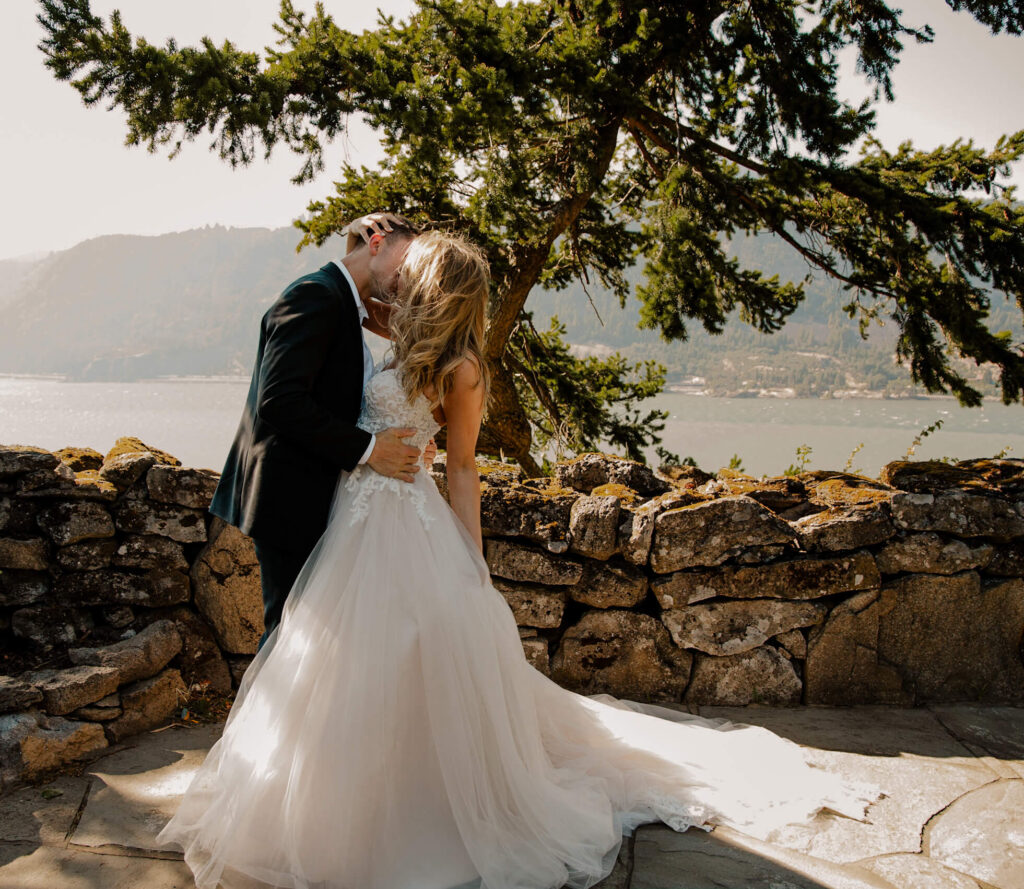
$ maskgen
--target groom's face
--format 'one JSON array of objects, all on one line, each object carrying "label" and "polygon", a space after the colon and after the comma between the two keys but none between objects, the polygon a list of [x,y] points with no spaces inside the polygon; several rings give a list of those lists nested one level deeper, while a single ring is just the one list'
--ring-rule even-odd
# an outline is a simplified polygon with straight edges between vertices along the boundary
[{"label": "groom's face", "polygon": [[401,264],[413,239],[401,233],[392,233],[385,236],[375,235],[370,243],[371,255],[369,267],[372,296],[377,299],[389,303],[393,302],[397,294]]}]

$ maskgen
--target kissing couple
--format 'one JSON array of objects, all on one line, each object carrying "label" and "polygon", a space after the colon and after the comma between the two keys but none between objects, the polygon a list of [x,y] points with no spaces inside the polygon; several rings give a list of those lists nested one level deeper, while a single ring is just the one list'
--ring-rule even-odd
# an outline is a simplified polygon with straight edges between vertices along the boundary
[{"label": "kissing couple", "polygon": [[[157,840],[180,847],[199,889],[588,889],[612,872],[623,840],[640,824],[659,820],[679,831],[725,824],[762,840],[779,827],[808,820],[824,807],[860,821],[882,791],[808,764],[799,745],[766,729],[603,694],[580,695],[559,686],[527,662],[511,609],[493,585],[483,553],[475,451],[490,380],[482,349],[490,280],[485,254],[462,236],[420,229],[393,214],[371,214],[350,225],[347,255],[290,284],[264,316],[245,410],[210,510],[253,537],[260,565],[266,630],[240,684],[229,717]],[[449,505],[419,463],[441,426],[446,428]],[[374,368],[362,335],[363,327],[391,338],[394,360]]]}]

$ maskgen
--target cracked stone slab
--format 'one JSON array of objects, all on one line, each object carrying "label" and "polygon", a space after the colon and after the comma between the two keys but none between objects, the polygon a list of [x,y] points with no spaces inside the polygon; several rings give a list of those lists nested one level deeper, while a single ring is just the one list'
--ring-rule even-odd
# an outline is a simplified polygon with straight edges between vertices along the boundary
[{"label": "cracked stone slab", "polygon": [[892,855],[885,855],[857,862],[863,867],[881,876],[902,889],[982,889],[975,880],[965,875],[952,870],[922,854],[897,853]]},{"label": "cracked stone slab", "polygon": [[63,775],[44,784],[19,788],[3,796],[0,802],[0,843],[27,843],[47,845],[63,845],[77,813],[89,782],[88,776]]},{"label": "cracked stone slab", "polygon": [[1000,889],[1018,889],[1024,885],[1024,780],[1000,780],[973,791],[956,800],[927,826],[924,836],[924,851],[932,858],[954,869]]},{"label": "cracked stone slab", "polygon": [[868,807],[865,823],[823,810],[805,824],[786,825],[772,835],[772,841],[780,846],[836,863],[848,863],[885,853],[918,853],[921,848],[921,832],[928,820],[962,795],[999,777],[976,759],[946,731],[933,714],[926,710],[864,705],[845,708],[746,708],[700,707],[700,715],[760,725],[801,745],[809,762],[835,772],[847,779],[874,783],[889,795]]},{"label": "cracked stone slab", "polygon": [[60,887],[118,889],[191,889],[195,884],[189,868],[183,861],[102,854],[43,846],[35,848],[25,846],[0,849],[0,889],[56,889]]},{"label": "cracked stone slab", "polygon": [[982,750],[998,760],[1024,779],[1024,707],[1013,707],[983,706],[968,704],[948,704],[928,707],[951,733],[966,744]]},{"label": "cracked stone slab", "polygon": [[89,771],[96,778],[80,821],[70,839],[72,847],[102,849],[117,847],[127,850],[159,850],[181,852],[176,844],[158,844],[154,838],[174,813],[187,787],[206,754],[223,730],[222,723],[187,729],[171,728],[158,734],[148,734],[139,746],[128,748],[104,758],[100,767]]},{"label": "cracked stone slab", "polygon": [[692,828],[680,833],[662,825],[646,825],[637,829],[634,850],[634,863],[630,889],[717,889],[739,887],[746,889],[883,889],[903,889],[873,872],[854,865],[838,865],[766,843],[721,825],[710,832]]}]

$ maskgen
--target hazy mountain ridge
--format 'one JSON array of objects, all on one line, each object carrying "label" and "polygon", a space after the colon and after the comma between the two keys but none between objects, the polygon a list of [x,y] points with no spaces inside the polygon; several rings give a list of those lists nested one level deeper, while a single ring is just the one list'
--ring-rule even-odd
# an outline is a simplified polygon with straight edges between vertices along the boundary
[{"label": "hazy mountain ridge", "polygon": [[[780,331],[763,335],[734,313],[721,334],[709,334],[698,321],[687,321],[687,341],[665,343],[656,330],[639,330],[640,302],[634,293],[623,310],[613,295],[596,287],[587,287],[590,298],[578,282],[559,292],[535,291],[527,305],[537,325],[545,327],[553,314],[566,326],[566,339],[580,346],[579,351],[600,355],[614,348],[633,360],[654,359],[666,365],[670,385],[701,377],[700,385],[717,394],[747,390],[789,388],[806,397],[857,388],[906,394],[916,389],[907,370],[896,363],[894,347],[898,331],[895,322],[870,324],[867,341],[861,338],[857,323],[841,308],[851,300],[850,292],[818,273],[806,287],[806,297]],[[806,263],[787,245],[768,235],[735,240],[731,248],[743,267],[779,275],[780,280],[799,282],[809,272]],[[1001,294],[992,294],[989,327],[993,330],[1011,330],[1016,342],[1024,342],[1024,320],[1016,304]],[[962,373],[981,382],[988,379],[983,388],[993,392],[994,371],[963,362],[959,366]],[[638,265],[626,275],[634,286],[644,283],[643,271]]]},{"label": "hazy mountain ridge", "polygon": [[[299,276],[341,256],[342,238],[335,239],[329,248],[294,250],[300,236],[296,229],[229,228],[213,227],[157,236],[112,235],[96,238],[38,260],[0,261],[0,308],[6,309],[5,324],[0,329],[0,373],[64,374],[75,379],[130,380],[165,375],[249,374],[255,353],[260,317],[285,286]],[[894,327],[874,328],[867,343],[859,338],[856,325],[840,308],[850,297],[830,281],[809,284],[807,298],[780,333],[764,335],[735,318],[720,336],[709,335],[694,321],[687,342],[663,343],[657,331],[637,329],[639,302],[632,296],[624,311],[613,296],[597,287],[587,287],[605,322],[602,326],[579,283],[559,292],[534,291],[527,304],[540,327],[554,314],[567,326],[567,340],[598,353],[620,349],[632,359],[655,358],[668,367],[670,383],[700,376],[713,391],[789,386],[808,396],[851,386],[906,389],[910,377],[893,360]],[[788,247],[765,236],[736,242],[734,248],[743,265],[796,281],[806,274],[806,265]],[[994,329],[1013,329],[1018,340],[1024,340],[1019,309],[996,295],[991,319]],[[643,282],[639,266],[629,271],[630,281]]]},{"label": "hazy mountain ridge", "polygon": [[8,323],[0,331],[0,373],[59,373],[86,379],[132,379],[164,374],[198,374],[249,373],[254,358],[260,317],[288,282],[338,256],[328,249],[308,248],[298,255],[294,250],[300,234],[294,229],[229,229],[218,226],[152,237],[121,235],[98,237],[41,260],[7,302]]}]

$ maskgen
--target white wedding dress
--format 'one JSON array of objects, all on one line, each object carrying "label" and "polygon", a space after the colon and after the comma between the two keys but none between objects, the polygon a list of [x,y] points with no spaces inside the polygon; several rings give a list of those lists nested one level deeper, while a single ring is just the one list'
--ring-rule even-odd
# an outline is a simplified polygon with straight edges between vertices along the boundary
[{"label": "white wedding dress", "polygon": [[[824,806],[858,820],[881,791],[807,764],[799,746],[762,728],[599,695],[583,696],[562,688],[526,662],[512,611],[491,583],[487,567],[469,534],[424,471],[411,484],[388,479],[361,465],[338,481],[329,524],[287,598],[281,621],[245,672],[225,728],[192,779],[178,809],[156,839],[181,846],[199,889],[540,889],[591,887],[611,872],[622,840],[641,823],[661,820],[676,830],[725,824],[762,839],[782,824],[805,821]],[[416,427],[413,444],[422,448],[438,428],[425,397],[409,405],[392,369],[370,378],[359,425],[373,433],[392,426]]]}]

